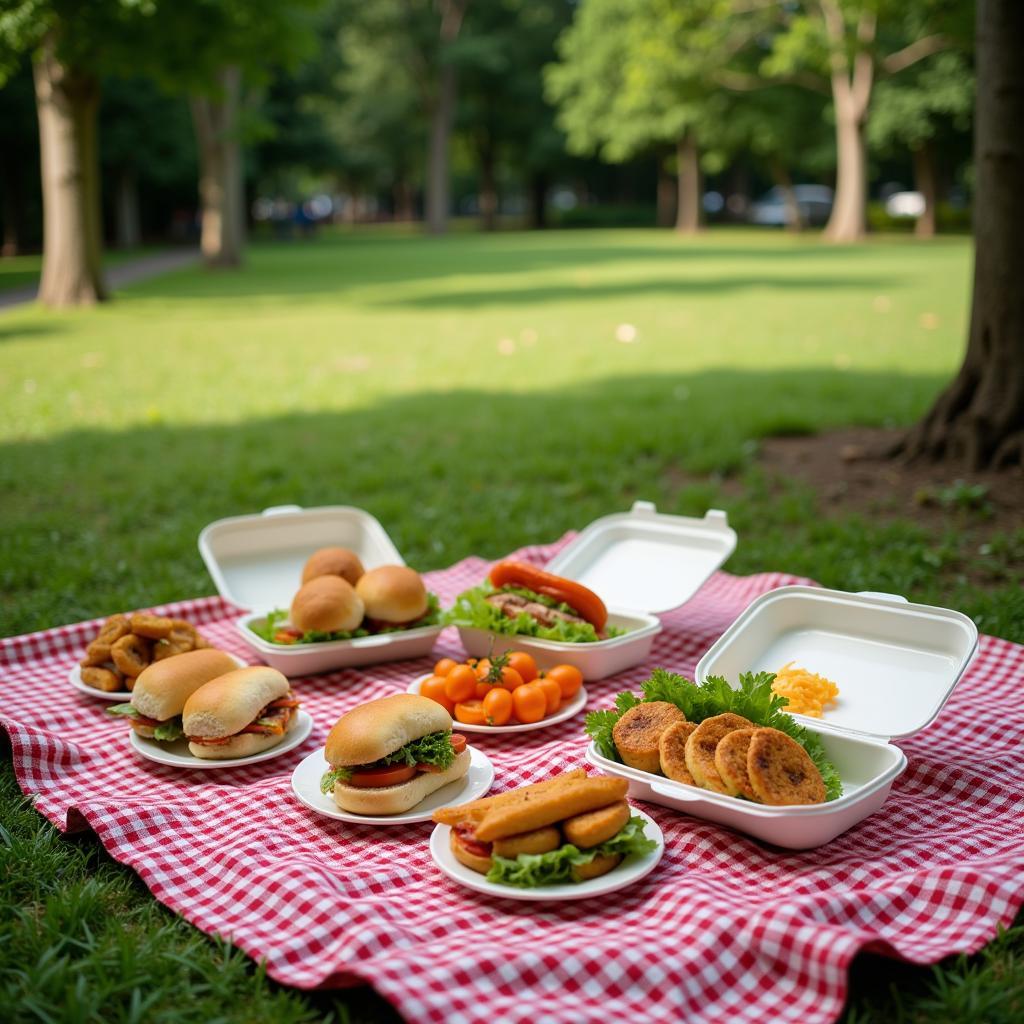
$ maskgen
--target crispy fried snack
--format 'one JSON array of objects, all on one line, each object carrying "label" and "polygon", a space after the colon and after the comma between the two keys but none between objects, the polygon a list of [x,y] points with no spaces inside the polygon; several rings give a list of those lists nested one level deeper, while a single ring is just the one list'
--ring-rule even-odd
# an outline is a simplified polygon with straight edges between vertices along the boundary
[{"label": "crispy fried snack", "polygon": [[79,663],[84,667],[101,666],[110,661],[110,644],[95,640],[86,647],[86,655]]},{"label": "crispy fried snack", "polygon": [[682,711],[672,703],[661,701],[639,703],[625,712],[615,725],[612,733],[613,741],[622,760],[627,766],[656,774],[660,770],[659,755],[659,740],[662,733],[671,725],[686,720]]},{"label": "crispy fried snack", "polygon": [[164,639],[154,642],[152,657],[154,662],[160,661],[178,654],[186,653],[193,649],[190,641],[186,640],[181,642],[177,642],[167,639]]},{"label": "crispy fried snack", "polygon": [[607,841],[617,834],[630,820],[630,807],[624,799],[607,806],[577,815],[564,821],[562,827],[566,840],[581,849],[588,849]]},{"label": "crispy fried snack", "polygon": [[125,676],[123,680],[123,687],[125,690],[130,692],[133,691],[136,681],[137,677]]},{"label": "crispy fried snack", "polygon": [[750,742],[747,764],[752,789],[760,800],[769,805],[814,804],[823,803],[827,794],[819,771],[804,748],[783,732],[768,728],[756,728]]},{"label": "crispy fried snack", "polygon": [[659,739],[659,756],[661,772],[669,779],[691,785],[697,784],[686,765],[685,754],[686,739],[698,728],[694,722],[676,722],[662,733]]},{"label": "crispy fried snack", "polygon": [[175,623],[169,618],[143,613],[134,613],[130,619],[130,627],[133,634],[151,639],[162,639],[168,637]]},{"label": "crispy fried snack", "polygon": [[714,756],[715,766],[727,791],[734,796],[741,795],[751,800],[759,800],[751,785],[747,767],[749,745],[754,734],[755,729],[739,729],[728,733],[718,742]]},{"label": "crispy fried snack", "polygon": [[126,615],[117,614],[109,617],[99,631],[96,640],[109,646],[130,632],[130,623]]},{"label": "crispy fried snack", "polygon": [[546,826],[533,831],[494,841],[492,849],[494,855],[505,857],[512,859],[521,854],[541,854],[558,849],[562,844],[562,839],[558,828],[551,826]]},{"label": "crispy fried snack", "polygon": [[624,778],[598,777],[587,778],[539,792],[528,793],[521,803],[491,809],[476,826],[475,837],[479,842],[489,842],[495,839],[535,830],[573,816],[602,807],[626,797],[628,783]]},{"label": "crispy fried snack", "polygon": [[439,808],[433,815],[433,821],[444,824],[454,825],[466,822],[478,822],[493,808],[506,807],[522,802],[528,793],[544,791],[586,777],[585,769],[580,768],[538,783],[532,784],[500,794],[453,807]]},{"label": "crispy fried snack", "polygon": [[119,673],[109,669],[97,667],[84,667],[81,671],[81,679],[87,685],[105,692],[115,692],[121,689],[121,677]]},{"label": "crispy fried snack", "polygon": [[685,749],[686,764],[697,785],[721,793],[728,792],[716,768],[714,758],[715,750],[720,740],[728,733],[735,730],[754,728],[753,723],[743,717],[730,713],[726,713],[705,719],[689,737],[686,742]]},{"label": "crispy fried snack", "polygon": [[111,648],[111,657],[116,667],[126,676],[136,677],[152,662],[152,646],[151,641],[133,634],[127,634],[114,643]]}]

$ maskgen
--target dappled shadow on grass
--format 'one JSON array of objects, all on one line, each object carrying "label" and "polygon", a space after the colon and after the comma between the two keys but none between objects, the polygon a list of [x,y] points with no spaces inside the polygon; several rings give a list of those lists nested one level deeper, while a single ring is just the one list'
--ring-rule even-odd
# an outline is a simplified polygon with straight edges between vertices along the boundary
[{"label": "dappled shadow on grass", "polygon": [[[138,426],[119,432],[77,430],[42,441],[6,444],[0,451],[0,484],[6,497],[0,522],[2,634],[13,634],[117,610],[209,593],[213,588],[196,552],[197,533],[213,519],[293,502],[301,505],[352,504],[366,508],[380,519],[410,563],[427,570],[472,554],[495,558],[522,544],[546,541],[641,498],[655,500],[668,511],[702,513],[709,504],[726,502],[744,534],[770,540],[764,565],[739,558],[742,571],[792,568],[834,580],[843,576],[832,547],[828,565],[817,566],[805,538],[786,536],[786,516],[802,529],[815,525],[814,508],[793,498],[764,509],[722,491],[719,478],[748,466],[760,435],[817,429],[849,422],[910,421],[923,410],[943,380],[820,370],[766,372],[717,370],[685,375],[639,376],[526,393],[456,391],[389,398],[365,409],[284,415],[237,424],[198,426]],[[874,590],[895,585],[886,578]]]},{"label": "dappled shadow on grass", "polygon": [[0,343],[7,341],[15,341],[58,333],[62,328],[62,324],[46,321],[36,321],[28,322],[20,321],[16,323],[6,322],[0,310]]}]

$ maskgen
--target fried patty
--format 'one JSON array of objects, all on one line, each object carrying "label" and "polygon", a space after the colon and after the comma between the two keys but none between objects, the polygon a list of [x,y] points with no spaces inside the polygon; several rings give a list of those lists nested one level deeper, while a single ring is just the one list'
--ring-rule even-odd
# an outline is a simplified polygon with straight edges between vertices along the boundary
[{"label": "fried patty", "polygon": [[676,722],[661,734],[659,741],[659,756],[661,772],[669,779],[691,785],[697,785],[686,764],[685,757],[685,745],[689,736],[698,726],[693,722]]},{"label": "fried patty", "polygon": [[628,823],[630,816],[629,806],[624,799],[608,806],[574,816],[563,821],[562,827],[566,840],[581,849],[587,849],[597,846],[613,837]]},{"label": "fried patty", "polygon": [[572,875],[576,881],[582,881],[598,877],[607,873],[616,867],[622,861],[622,856],[616,854],[601,856],[596,856],[590,863],[573,868]]},{"label": "fried patty", "polygon": [[759,799],[751,786],[747,768],[748,750],[755,729],[739,729],[728,733],[720,740],[715,750],[714,759],[716,769],[727,791],[734,796],[741,795],[751,800]]},{"label": "fried patty", "polygon": [[557,849],[563,844],[558,828],[551,826],[545,826],[537,829],[493,841],[492,848],[493,855],[513,859],[520,854],[543,854]]},{"label": "fried patty", "polygon": [[754,731],[748,751],[747,767],[751,785],[758,799],[771,805],[815,804],[824,802],[826,795],[825,787],[819,771],[804,748],[792,738],[777,729],[759,728]]},{"label": "fried patty", "polygon": [[740,729],[753,728],[753,723],[742,717],[731,713],[726,713],[705,719],[688,737],[685,747],[685,763],[697,785],[721,793],[729,793],[715,766],[715,750],[719,742],[727,733]]},{"label": "fried patty", "polygon": [[660,771],[659,741],[661,734],[673,724],[686,721],[683,712],[673,704],[665,701],[652,701],[639,704],[625,712],[613,728],[612,737],[622,761],[629,767],[656,774]]}]

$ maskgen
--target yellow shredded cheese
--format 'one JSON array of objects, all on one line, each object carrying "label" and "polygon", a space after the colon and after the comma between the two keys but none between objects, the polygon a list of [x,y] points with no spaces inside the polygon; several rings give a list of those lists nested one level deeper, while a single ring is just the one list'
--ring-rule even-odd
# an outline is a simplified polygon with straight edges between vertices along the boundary
[{"label": "yellow shredded cheese", "polygon": [[798,667],[791,661],[778,670],[772,689],[774,693],[789,700],[786,711],[820,718],[827,705],[835,701],[839,693],[839,688],[835,683],[822,676]]}]

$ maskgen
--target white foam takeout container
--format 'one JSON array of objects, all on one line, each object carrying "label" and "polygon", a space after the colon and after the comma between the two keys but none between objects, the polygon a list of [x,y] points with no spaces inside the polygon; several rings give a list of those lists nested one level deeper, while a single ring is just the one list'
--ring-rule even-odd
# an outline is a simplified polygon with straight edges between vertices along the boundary
[{"label": "white foam takeout container", "polygon": [[900,748],[888,741],[918,733],[935,719],[970,662],[978,643],[977,627],[966,615],[949,609],[913,604],[896,595],[844,592],[804,586],[785,586],[756,598],[701,658],[695,672],[697,683],[717,674],[736,686],[740,672],[776,671],[789,662],[833,680],[841,689],[837,702],[825,710],[823,719],[793,715],[803,725],[819,735],[842,780],[843,796],[820,805],[771,807],[712,792],[634,769],[603,757],[592,742],[586,759],[606,773],[627,778],[631,797],[658,804],[734,828],[780,847],[805,850],[827,843],[881,807],[908,761]]},{"label": "white foam takeout container", "polygon": [[462,644],[470,656],[483,657],[493,652],[499,654],[512,649],[528,651],[543,669],[562,663],[576,666],[588,682],[603,678],[645,661],[661,625],[655,613],[675,608],[688,601],[736,547],[736,534],[728,525],[725,511],[709,510],[703,518],[659,514],[652,502],[636,501],[629,512],[609,515],[592,522],[545,567],[549,572],[580,582],[598,594],[609,608],[608,624],[629,630],[624,635],[591,643],[574,643],[503,634],[469,627],[458,627]]},{"label": "white foam takeout container", "polygon": [[250,629],[276,608],[287,609],[300,585],[303,564],[314,551],[325,546],[343,546],[356,552],[366,569],[388,564],[406,564],[380,522],[364,510],[346,506],[329,506],[305,509],[292,505],[268,508],[260,514],[231,517],[212,522],[199,534],[199,550],[219,593],[229,601],[251,611],[237,620],[236,627],[243,640],[264,662],[291,678],[344,668],[429,655],[443,627],[437,625],[346,640],[286,646],[269,643]]}]

